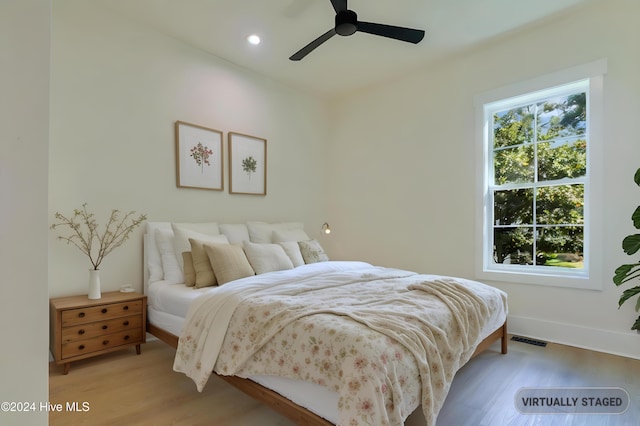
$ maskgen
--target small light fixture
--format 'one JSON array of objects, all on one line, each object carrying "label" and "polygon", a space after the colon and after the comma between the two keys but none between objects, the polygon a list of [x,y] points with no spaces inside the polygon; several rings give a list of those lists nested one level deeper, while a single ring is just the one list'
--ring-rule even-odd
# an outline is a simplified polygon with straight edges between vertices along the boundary
[{"label": "small light fixture", "polygon": [[261,41],[259,36],[255,34],[252,34],[247,37],[247,41],[251,44],[254,45],[258,45],[260,42]]},{"label": "small light fixture", "polygon": [[324,234],[330,234],[331,232],[331,230],[329,224],[327,222],[323,223],[323,224],[321,228]]}]

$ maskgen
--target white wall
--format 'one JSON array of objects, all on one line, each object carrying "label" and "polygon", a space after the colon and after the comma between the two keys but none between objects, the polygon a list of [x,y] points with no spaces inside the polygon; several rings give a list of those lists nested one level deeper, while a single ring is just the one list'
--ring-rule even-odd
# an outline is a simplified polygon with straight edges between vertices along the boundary
[{"label": "white wall", "polygon": [[[48,351],[47,246],[47,184],[49,115],[49,38],[51,5],[49,0],[14,0],[0,2],[0,273],[0,332],[3,342],[0,352],[0,401],[29,402],[39,403],[48,401],[47,355]],[[38,411],[28,413],[0,412],[0,425],[47,425],[47,413]]]},{"label": "white wall", "polygon": [[[303,221],[309,234],[318,235],[325,218],[325,172],[327,121],[325,105],[319,101],[170,38],[81,0],[56,0],[53,9],[49,220],[56,211],[68,214],[85,202],[102,220],[112,208],[148,213],[149,220],[239,222],[250,220],[280,221],[289,220]],[[176,119],[223,131],[225,151],[225,192],[176,188],[174,125]],[[227,134],[230,130],[268,139],[268,180],[267,197],[228,194]],[[56,233],[49,235],[50,267],[50,293],[55,296],[86,293],[90,263],[80,251],[55,239]],[[142,232],[140,228],[131,240],[107,257],[101,268],[102,290],[115,290],[125,283],[142,290]]]},{"label": "white wall", "polygon": [[637,123],[640,112],[640,52],[638,48],[640,4],[634,0],[595,1],[584,7],[467,52],[440,64],[417,71],[398,81],[335,102],[335,134],[329,156],[334,159],[329,184],[329,220],[334,231],[329,247],[336,257],[365,259],[379,264],[403,267],[424,272],[474,277],[475,171],[474,96],[495,88],[602,58],[608,58],[609,71],[605,79],[605,125],[606,143],[604,160],[605,216],[605,241],[601,251],[604,265],[603,292],[493,283],[509,293],[511,332],[640,358],[640,336],[628,330],[637,316],[631,302],[618,311],[617,302],[621,292],[611,281],[614,269],[621,264],[633,261],[621,251],[621,239],[634,230],[628,218],[640,201],[640,192],[633,182],[633,174],[640,165]]}]

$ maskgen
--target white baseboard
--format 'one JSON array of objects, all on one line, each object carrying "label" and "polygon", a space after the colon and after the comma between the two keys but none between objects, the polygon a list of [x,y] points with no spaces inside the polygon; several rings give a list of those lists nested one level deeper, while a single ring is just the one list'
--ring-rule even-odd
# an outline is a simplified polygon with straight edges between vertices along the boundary
[{"label": "white baseboard", "polygon": [[508,333],[566,345],[637,359],[640,359],[640,334],[631,331],[627,332],[620,332],[590,328],[569,324],[549,321],[533,318],[514,316],[508,315]]}]

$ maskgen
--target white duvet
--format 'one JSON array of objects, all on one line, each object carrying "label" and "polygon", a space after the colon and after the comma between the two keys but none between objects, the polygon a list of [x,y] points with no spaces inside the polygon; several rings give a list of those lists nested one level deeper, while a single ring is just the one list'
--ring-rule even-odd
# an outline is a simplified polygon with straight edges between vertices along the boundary
[{"label": "white duvet", "polygon": [[273,375],[320,384],[338,393],[339,425],[361,424],[400,425],[420,403],[428,424],[434,424],[456,371],[468,361],[478,343],[503,323],[507,312],[506,295],[501,291],[477,282],[464,279],[420,274],[394,269],[377,267],[361,262],[322,262],[284,271],[259,275],[228,283],[200,297],[190,306],[175,358],[174,369],[191,377],[201,391],[212,373],[245,377],[258,374]]}]

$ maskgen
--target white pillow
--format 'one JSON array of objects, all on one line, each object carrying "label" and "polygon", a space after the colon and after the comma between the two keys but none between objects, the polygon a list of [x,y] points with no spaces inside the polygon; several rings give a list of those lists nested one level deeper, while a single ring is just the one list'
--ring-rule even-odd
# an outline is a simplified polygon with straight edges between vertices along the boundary
[{"label": "white pillow", "polygon": [[200,240],[203,242],[218,243],[229,243],[225,236],[224,240],[211,238],[215,236],[220,236],[219,229],[217,223],[172,223],[171,225],[174,235],[173,243],[175,254],[180,270],[183,271],[183,262],[182,253],[185,252],[191,251],[191,246],[189,240],[189,238]]},{"label": "white pillow", "polygon": [[246,224],[220,224],[219,227],[221,233],[225,235],[228,239],[230,244],[240,244],[244,241],[250,241],[248,229]]},{"label": "white pillow", "polygon": [[158,229],[165,229],[172,233],[170,223],[166,222],[148,222],[146,224],[146,230],[144,236],[145,258],[146,266],[148,273],[147,279],[149,283],[162,280],[164,276],[161,257],[155,237],[155,231]]},{"label": "white pillow", "polygon": [[254,243],[247,241],[243,241],[243,248],[248,260],[256,274],[260,274],[268,272],[290,269],[294,267],[292,262],[280,245],[276,244],[264,244]]},{"label": "white pillow", "polygon": [[280,231],[303,230],[304,226],[303,223],[297,222],[269,223],[252,221],[254,222],[247,222],[248,230],[251,242],[258,243],[273,243],[273,234],[274,231]]},{"label": "white pillow", "polygon": [[305,264],[304,260],[302,256],[298,242],[294,241],[287,241],[283,242],[276,243],[283,248],[285,252],[292,262],[293,266],[297,267]]},{"label": "white pillow", "polygon": [[165,280],[175,283],[184,283],[184,278],[183,273],[178,263],[175,253],[173,243],[173,233],[171,230],[157,229],[155,231],[155,238],[158,249],[160,253],[164,277]]},{"label": "white pillow", "polygon": [[273,242],[277,243],[282,242],[288,242],[292,241],[295,242],[302,241],[306,241],[311,239],[306,233],[303,229],[282,230],[274,229],[272,236]]}]

